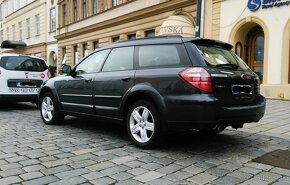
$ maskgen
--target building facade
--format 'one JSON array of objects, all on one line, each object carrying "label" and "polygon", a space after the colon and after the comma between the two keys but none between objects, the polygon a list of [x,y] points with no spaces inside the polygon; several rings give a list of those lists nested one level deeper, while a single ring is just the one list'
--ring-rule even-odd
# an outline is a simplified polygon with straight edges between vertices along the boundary
[{"label": "building facade", "polygon": [[231,43],[235,48],[236,53],[249,65],[249,67],[259,75],[262,82],[261,89],[262,94],[269,98],[280,99],[286,99],[290,100],[290,67],[289,63],[290,59],[289,52],[290,54],[290,0],[268,1],[262,1],[246,0],[242,1],[238,0],[228,0],[221,3],[221,7],[220,24],[216,26],[220,27],[220,40],[221,40]]},{"label": "building facade", "polygon": [[[65,62],[71,65],[75,65],[85,56],[96,48],[105,46],[115,41],[146,37],[150,37],[158,35],[164,35],[179,34],[185,36],[194,36],[195,30],[196,4],[196,0],[106,0],[58,0],[58,25],[56,37],[58,41],[59,51],[59,59],[58,66]],[[215,24],[219,24],[220,10],[221,0],[208,0],[204,2],[208,13],[205,15],[204,36],[208,38],[219,38],[219,28],[214,27]]]},{"label": "building facade", "polygon": [[56,15],[57,7],[56,9],[57,1],[52,0],[50,1],[42,0],[0,0],[1,22],[0,39],[1,43],[6,40],[15,41],[21,41],[25,42],[27,46],[23,48],[15,49],[1,49],[3,52],[33,55],[40,57],[46,60],[51,65],[56,65],[57,49],[57,42],[54,37],[56,32]]}]

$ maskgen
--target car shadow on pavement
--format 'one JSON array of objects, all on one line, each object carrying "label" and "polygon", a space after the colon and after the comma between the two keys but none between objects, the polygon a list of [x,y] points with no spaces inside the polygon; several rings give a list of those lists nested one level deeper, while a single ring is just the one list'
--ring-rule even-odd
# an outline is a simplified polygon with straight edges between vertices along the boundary
[{"label": "car shadow on pavement", "polygon": [[37,109],[37,108],[36,104],[30,103],[23,103],[9,102],[5,102],[1,101],[0,104],[0,111],[4,111],[19,110],[33,110]]},{"label": "car shadow on pavement", "polygon": [[[228,147],[233,146],[239,147],[239,146],[243,142],[239,141],[244,138],[228,135],[224,135],[223,133],[216,135],[208,135],[202,134],[197,131],[191,130],[186,131],[180,131],[172,133],[168,133],[164,138],[164,140],[162,144],[153,150],[171,151],[182,152],[187,151],[195,153],[202,153],[203,151],[216,150],[223,150]],[[126,130],[122,125],[109,122],[99,121],[95,119],[86,118],[66,117],[62,125],[75,128],[80,129],[85,132],[88,131],[93,132],[96,134],[101,134],[114,139],[115,140],[120,140],[124,141],[128,143],[127,145],[133,145],[128,136]]]}]

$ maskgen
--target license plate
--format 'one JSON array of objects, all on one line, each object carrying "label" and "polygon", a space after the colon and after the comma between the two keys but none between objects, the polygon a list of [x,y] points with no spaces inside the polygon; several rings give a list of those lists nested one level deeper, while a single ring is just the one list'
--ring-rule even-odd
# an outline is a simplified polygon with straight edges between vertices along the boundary
[{"label": "license plate", "polygon": [[12,93],[34,93],[32,94],[38,93],[39,89],[40,88],[9,88],[9,92]]}]

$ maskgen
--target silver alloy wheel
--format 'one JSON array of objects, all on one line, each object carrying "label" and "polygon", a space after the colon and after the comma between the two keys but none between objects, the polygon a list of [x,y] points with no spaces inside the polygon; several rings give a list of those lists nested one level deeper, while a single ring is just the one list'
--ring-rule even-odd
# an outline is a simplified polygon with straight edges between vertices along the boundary
[{"label": "silver alloy wheel", "polygon": [[43,99],[42,103],[41,108],[42,115],[45,121],[49,122],[53,119],[54,113],[54,108],[52,99],[48,96],[47,96]]},{"label": "silver alloy wheel", "polygon": [[135,140],[139,142],[140,143],[145,143],[149,141],[152,137],[154,133],[154,118],[150,110],[143,106],[138,106],[140,107],[136,107],[132,112],[130,116],[130,123],[129,121],[130,127],[130,131]]}]

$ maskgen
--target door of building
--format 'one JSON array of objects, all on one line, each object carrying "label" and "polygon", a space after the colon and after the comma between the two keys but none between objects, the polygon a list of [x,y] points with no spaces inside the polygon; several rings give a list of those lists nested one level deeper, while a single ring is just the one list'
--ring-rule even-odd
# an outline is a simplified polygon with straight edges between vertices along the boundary
[{"label": "door of building", "polygon": [[251,34],[250,38],[249,39],[249,63],[248,63],[250,68],[259,76],[261,81],[262,81],[263,77],[263,73],[264,57],[264,40],[265,42],[264,35],[264,31],[263,33],[262,29]]}]

